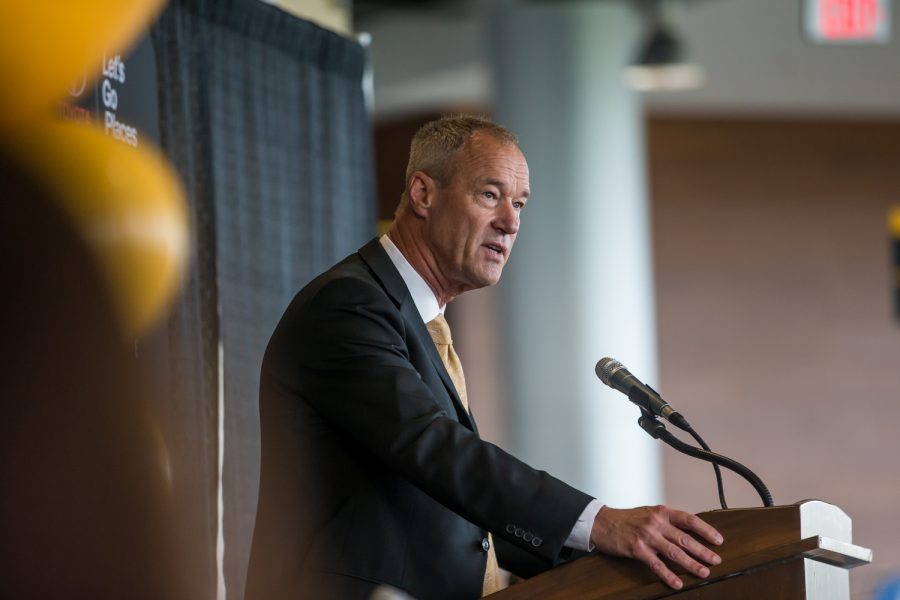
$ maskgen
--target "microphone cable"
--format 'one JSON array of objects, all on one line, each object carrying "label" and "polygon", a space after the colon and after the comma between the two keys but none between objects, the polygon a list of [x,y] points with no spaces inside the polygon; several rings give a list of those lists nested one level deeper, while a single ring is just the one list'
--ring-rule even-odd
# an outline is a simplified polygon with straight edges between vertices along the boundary
[{"label": "microphone cable", "polygon": [[[715,473],[720,504],[722,509],[728,509],[724,492],[723,480],[720,468],[718,464],[712,463]],[[712,453],[711,449],[697,432],[690,426],[687,431],[698,443],[705,451]]]}]

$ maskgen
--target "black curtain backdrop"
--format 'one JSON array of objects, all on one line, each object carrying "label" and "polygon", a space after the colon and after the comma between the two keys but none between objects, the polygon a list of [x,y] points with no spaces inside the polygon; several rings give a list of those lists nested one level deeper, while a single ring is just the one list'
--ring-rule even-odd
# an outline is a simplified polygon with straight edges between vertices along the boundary
[{"label": "black curtain backdrop", "polygon": [[153,345],[165,348],[170,393],[161,413],[167,423],[174,462],[173,479],[180,498],[193,503],[185,524],[202,542],[189,559],[203,581],[197,597],[215,598],[217,586],[218,484],[221,459],[225,588],[229,599],[242,598],[257,497],[259,463],[258,390],[259,371],[266,342],[292,295],[314,276],[364,243],[376,230],[370,118],[366,114],[361,83],[365,59],[360,45],[255,0],[174,0],[151,30],[158,70],[160,145],[181,175],[189,198],[194,238],[191,270],[167,326]]}]

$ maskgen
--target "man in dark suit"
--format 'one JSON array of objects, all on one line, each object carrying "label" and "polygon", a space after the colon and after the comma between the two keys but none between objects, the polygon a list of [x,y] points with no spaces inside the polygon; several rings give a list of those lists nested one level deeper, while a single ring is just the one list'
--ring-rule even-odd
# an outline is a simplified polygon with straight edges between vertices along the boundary
[{"label": "man in dark suit", "polygon": [[259,506],[248,577],[248,600],[309,597],[367,598],[375,587],[386,583],[419,598],[476,598],[495,589],[495,540],[501,565],[523,574],[554,566],[575,552],[596,550],[641,559],[673,588],[682,584],[661,559],[669,560],[704,578],[719,558],[685,531],[717,544],[722,536],[695,516],[663,507],[615,510],[480,439],[466,401],[464,379],[451,345],[436,338],[445,305],[462,292],[496,283],[513,245],[529,189],[527,164],[511,133],[487,120],[464,116],[447,118],[425,125],[413,138],[405,192],[390,230],[310,283],[295,297],[271,338],[263,363],[260,399],[262,458]]}]

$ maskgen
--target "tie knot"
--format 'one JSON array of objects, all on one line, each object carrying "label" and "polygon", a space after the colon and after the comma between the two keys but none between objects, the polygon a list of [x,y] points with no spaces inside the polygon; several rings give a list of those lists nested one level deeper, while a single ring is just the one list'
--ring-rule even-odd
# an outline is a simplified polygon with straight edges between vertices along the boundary
[{"label": "tie knot", "polygon": [[440,345],[452,345],[452,339],[449,326],[443,314],[438,314],[435,318],[427,323],[426,326],[431,336],[433,343]]}]

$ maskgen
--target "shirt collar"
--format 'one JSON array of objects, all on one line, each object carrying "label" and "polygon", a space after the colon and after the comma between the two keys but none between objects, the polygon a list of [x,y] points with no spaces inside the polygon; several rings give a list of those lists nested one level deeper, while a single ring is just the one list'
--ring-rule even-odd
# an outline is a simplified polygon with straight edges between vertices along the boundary
[{"label": "shirt collar", "polygon": [[423,322],[427,323],[443,312],[432,290],[421,276],[413,267],[388,236],[385,234],[380,237],[379,241],[400,274],[409,291]]}]

